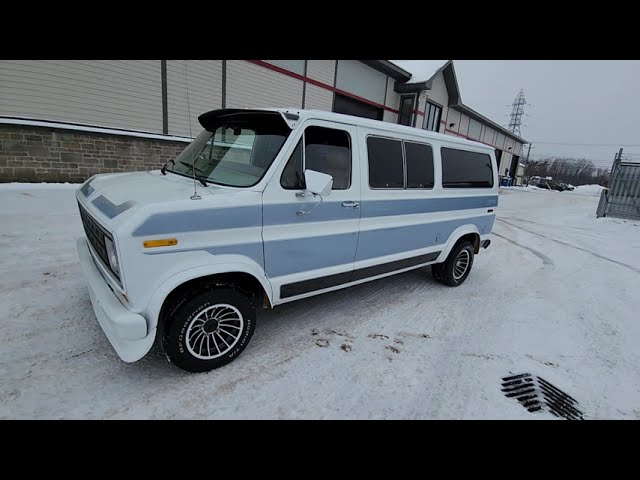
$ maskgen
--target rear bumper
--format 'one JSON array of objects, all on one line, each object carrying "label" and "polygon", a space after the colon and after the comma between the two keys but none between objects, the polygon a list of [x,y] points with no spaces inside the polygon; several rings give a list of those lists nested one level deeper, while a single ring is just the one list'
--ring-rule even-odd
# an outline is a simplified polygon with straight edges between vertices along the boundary
[{"label": "rear bumper", "polygon": [[138,314],[129,311],[117,298],[110,289],[94,262],[90,252],[85,238],[78,238],[77,243],[77,251],[87,284],[93,308],[98,321],[105,334],[118,355],[124,362],[135,362],[144,356],[150,349],[155,339],[156,328],[147,333],[147,324],[145,318]]}]

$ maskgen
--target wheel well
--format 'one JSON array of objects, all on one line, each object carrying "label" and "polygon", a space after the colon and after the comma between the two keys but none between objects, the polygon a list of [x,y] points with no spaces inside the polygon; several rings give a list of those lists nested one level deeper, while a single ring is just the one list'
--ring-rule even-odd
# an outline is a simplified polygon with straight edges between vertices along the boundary
[{"label": "wheel well", "polygon": [[479,253],[480,245],[480,238],[479,234],[475,233],[468,233],[459,238],[454,246],[466,241],[470,242],[473,246],[475,255]]},{"label": "wheel well", "polygon": [[173,309],[185,296],[186,292],[209,287],[214,288],[221,285],[231,285],[250,297],[256,308],[263,306],[271,307],[268,297],[259,281],[250,274],[242,272],[232,272],[199,277],[188,281],[176,287],[165,299],[160,310],[158,321],[158,338],[162,338],[166,318]]}]

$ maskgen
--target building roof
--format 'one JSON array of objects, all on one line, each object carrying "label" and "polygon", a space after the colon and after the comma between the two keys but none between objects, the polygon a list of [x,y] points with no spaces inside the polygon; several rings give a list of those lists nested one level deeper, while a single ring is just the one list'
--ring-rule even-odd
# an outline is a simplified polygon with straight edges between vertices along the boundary
[{"label": "building roof", "polygon": [[[442,71],[449,97],[449,107],[464,114],[520,143],[529,143],[528,141],[462,103],[461,97],[454,66],[452,60],[447,61],[433,60],[427,60],[425,61],[420,61],[420,73],[411,76],[410,80],[403,82],[397,80],[394,90],[399,93],[405,93],[418,92],[431,89],[432,83],[436,76]],[[412,69],[416,69],[415,61],[397,60],[392,62],[405,69],[410,73]]]},{"label": "building roof", "polygon": [[379,71],[384,73],[398,81],[402,82],[406,82],[410,80],[412,76],[412,74],[399,66],[387,60],[359,60],[363,63]]},{"label": "building roof", "polygon": [[391,62],[402,68],[410,73],[411,77],[406,83],[411,84],[426,82],[432,79],[443,68],[447,65],[448,61],[446,60],[395,60]]}]

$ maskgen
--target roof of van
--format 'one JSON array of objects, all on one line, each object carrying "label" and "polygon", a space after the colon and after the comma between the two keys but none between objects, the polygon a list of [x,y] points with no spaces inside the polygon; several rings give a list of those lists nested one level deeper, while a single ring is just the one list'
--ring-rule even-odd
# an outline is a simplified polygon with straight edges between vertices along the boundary
[{"label": "roof of van", "polygon": [[272,111],[279,112],[283,114],[294,114],[299,117],[296,119],[289,118],[289,121],[293,124],[306,119],[311,118],[385,130],[389,132],[394,132],[403,133],[421,136],[426,139],[432,139],[461,145],[465,145],[494,150],[494,147],[486,144],[446,134],[430,131],[424,129],[396,124],[388,122],[332,112],[325,111],[294,108],[238,108],[236,109],[227,109],[215,110],[202,114],[199,118],[201,123],[208,118],[216,116],[216,113],[221,114],[227,114],[252,111],[256,112],[261,111]]}]

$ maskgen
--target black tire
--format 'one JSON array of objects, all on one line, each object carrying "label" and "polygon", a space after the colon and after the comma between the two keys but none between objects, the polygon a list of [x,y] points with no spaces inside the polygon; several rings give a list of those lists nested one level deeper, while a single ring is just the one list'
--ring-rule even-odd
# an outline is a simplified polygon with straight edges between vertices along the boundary
[{"label": "black tire", "polygon": [[[432,276],[438,281],[450,287],[455,287],[463,284],[470,272],[473,264],[474,254],[474,248],[470,242],[466,241],[456,245],[451,251],[445,262],[431,265]],[[457,259],[464,260],[460,257],[467,255],[467,265],[466,270],[462,275],[457,278],[456,267],[456,263]]]},{"label": "black tire", "polygon": [[[249,297],[231,286],[220,286],[210,285],[194,292],[174,306],[167,319],[168,324],[164,330],[163,347],[169,361],[184,370],[191,372],[203,372],[218,368],[229,363],[240,355],[249,342],[254,332],[256,315],[255,308]],[[202,357],[218,356],[211,358],[199,358],[197,353],[202,353]],[[221,321],[214,320],[220,311]],[[237,340],[232,335],[238,330]],[[206,348],[203,339],[207,339]],[[212,319],[206,320],[210,315]],[[228,305],[223,307],[217,305]]]}]

